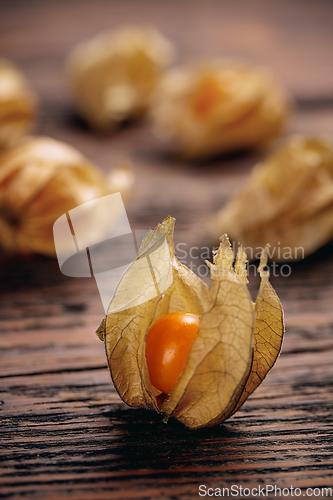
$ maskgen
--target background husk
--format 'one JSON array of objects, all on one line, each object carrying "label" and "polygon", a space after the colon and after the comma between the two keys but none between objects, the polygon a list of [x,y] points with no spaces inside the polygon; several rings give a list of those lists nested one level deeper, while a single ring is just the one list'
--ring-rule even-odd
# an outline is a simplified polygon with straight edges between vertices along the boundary
[{"label": "background husk", "polygon": [[333,238],[333,144],[330,138],[293,136],[289,139],[263,162],[256,166],[243,187],[211,221],[210,226],[216,239],[221,232],[227,232],[233,241],[242,243],[255,258],[258,249],[264,247],[267,242],[271,245],[271,258],[280,262],[300,259],[314,252]]},{"label": "background husk", "polygon": [[12,144],[18,139],[31,131],[36,120],[37,106],[37,97],[24,76],[12,63],[4,59],[0,59],[0,150]]},{"label": "background husk", "polygon": [[157,88],[153,95],[151,106],[151,115],[154,127],[159,137],[172,143],[175,149],[186,158],[202,158],[235,151],[263,147],[277,137],[285,125],[290,109],[290,98],[267,69],[256,67],[237,61],[225,61],[216,59],[171,69],[163,75]]},{"label": "background husk", "polygon": [[120,191],[126,198],[132,185],[132,174],[129,169],[120,167],[112,172],[107,179],[100,171],[80,153],[69,145],[47,137],[31,137],[23,139],[3,152],[0,156],[0,245],[9,252],[20,253],[29,253],[34,252],[50,256],[55,256],[55,251],[53,235],[53,224],[61,215],[75,207],[89,201],[111,193]]},{"label": "background husk", "polygon": [[146,110],[151,93],[157,82],[161,73],[169,64],[173,57],[174,50],[171,44],[154,28],[129,25],[105,32],[81,43],[73,49],[68,59],[68,73],[74,101],[79,112],[92,128],[102,131],[112,130],[121,122],[127,119],[138,117]]}]

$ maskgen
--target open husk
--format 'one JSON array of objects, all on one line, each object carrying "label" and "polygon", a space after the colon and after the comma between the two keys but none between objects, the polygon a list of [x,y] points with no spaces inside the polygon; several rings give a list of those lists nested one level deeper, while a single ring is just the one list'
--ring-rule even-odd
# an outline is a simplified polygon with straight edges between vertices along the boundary
[{"label": "open husk", "polygon": [[[173,416],[190,428],[216,425],[232,415],[262,381],[274,363],[280,351],[284,329],[282,306],[269,281],[269,273],[265,269],[267,261],[267,247],[263,252],[259,268],[261,283],[256,303],[252,303],[246,284],[246,254],[240,249],[234,266],[234,256],[227,237],[223,236],[219,247],[210,266],[212,281],[210,290],[200,278],[175,258],[172,238],[174,221],[170,216],[145,238],[140,249],[139,257],[127,271],[119,284],[106,316],[97,331],[98,336],[104,340],[111,374],[115,387],[123,401],[130,406],[152,408],[164,414],[166,419]],[[173,311],[184,311],[200,315],[199,329],[190,351],[186,366],[169,396],[159,393],[150,382],[145,356],[145,336],[152,322]],[[155,277],[165,275],[164,293],[152,293],[153,284],[149,287],[144,262],[154,246],[158,234],[164,235],[168,249],[169,261],[162,251],[162,246],[155,252],[156,266],[152,260]]]},{"label": "open husk", "polygon": [[119,191],[126,197],[130,190],[133,178],[131,170],[125,165],[114,169],[107,178],[90,162],[80,153],[72,147],[66,144],[47,137],[33,137],[23,139],[3,152],[0,156],[0,245],[9,252],[16,253],[39,253],[55,257],[55,250],[53,234],[53,224],[60,216],[77,206],[105,195]]},{"label": "open husk", "polygon": [[195,159],[252,148],[260,148],[265,146],[280,133],[285,124],[290,108],[290,99],[268,70],[243,63],[234,61],[210,60],[203,62],[172,69],[164,74],[153,96],[151,104],[151,115],[154,127],[159,137],[172,143],[174,147],[182,156]]},{"label": "open husk", "polygon": [[111,130],[124,120],[140,116],[146,109],[151,93],[157,82],[161,73],[170,63],[173,57],[173,47],[162,35],[153,28],[134,26],[126,26],[99,34],[93,38],[83,42],[74,48],[69,57],[68,64],[68,72],[73,95],[78,111],[91,127],[101,131]]},{"label": "open husk", "polygon": [[6,60],[0,58],[0,150],[14,143],[16,140],[30,132],[34,124],[36,116],[37,100],[36,95],[30,87],[24,76],[13,64]]},{"label": "open husk", "polygon": [[248,254],[253,258],[258,258],[257,252],[268,242],[271,246],[270,257],[277,261],[299,260],[314,252],[333,238],[333,142],[327,138],[294,136],[288,140],[277,150],[263,162],[256,166],[243,187],[211,221],[211,230],[216,238],[223,232],[227,232],[233,241],[242,243],[247,249]]}]

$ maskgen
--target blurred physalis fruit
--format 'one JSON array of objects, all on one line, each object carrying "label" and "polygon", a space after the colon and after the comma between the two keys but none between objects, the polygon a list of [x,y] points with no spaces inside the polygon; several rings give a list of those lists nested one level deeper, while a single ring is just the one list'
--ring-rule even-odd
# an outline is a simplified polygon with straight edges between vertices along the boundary
[{"label": "blurred physalis fruit", "polygon": [[12,144],[18,139],[31,131],[36,117],[37,99],[25,78],[19,70],[11,63],[4,59],[0,59],[0,150]]},{"label": "blurred physalis fruit", "polygon": [[212,60],[192,65],[171,69],[165,73],[152,97],[151,106],[151,116],[157,135],[163,139],[172,141],[176,150],[184,157],[196,159],[247,149],[264,147],[280,133],[286,121],[290,106],[288,97],[285,92],[266,69],[253,67],[244,63]]},{"label": "blurred physalis fruit", "polygon": [[0,154],[0,245],[9,252],[28,253],[33,252],[51,256],[55,255],[55,251],[53,235],[53,224],[61,215],[79,205],[114,192],[119,192],[126,197],[132,185],[132,171],[126,166],[120,166],[114,170],[106,177],[78,151],[66,144],[47,137],[29,137],[21,140]]},{"label": "blurred physalis fruit", "polygon": [[[246,266],[247,258],[241,247],[234,265],[234,255],[227,237],[223,236],[213,262],[208,264],[211,272],[212,284],[210,289],[199,277],[177,260],[174,254],[173,235],[174,218],[169,217],[151,233],[163,235],[167,244],[169,260],[164,257],[156,260],[158,267],[154,275],[155,288],[166,274],[170,284],[162,294],[152,294],[154,284],[148,277],[145,261],[149,255],[153,259],[150,247],[156,248],[157,238],[148,233],[141,246],[138,259],[125,273],[110,304],[107,314],[97,331],[98,336],[104,340],[111,374],[115,387],[123,401],[130,406],[152,408],[165,415],[165,420],[172,416],[191,428],[216,425],[228,418],[240,408],[247,398],[262,381],[276,360],[281,348],[284,327],[282,306],[269,281],[269,273],[266,269],[267,259],[267,247],[263,250],[259,269],[261,285],[254,305],[247,288]],[[164,356],[170,355],[170,366],[157,366]],[[188,314],[191,318],[189,329],[184,335],[184,325]],[[157,364],[151,359],[156,355]],[[126,303],[129,307],[119,307]]]},{"label": "blurred physalis fruit", "polygon": [[333,142],[326,138],[310,138],[295,136],[288,140],[277,150],[263,162],[256,166],[244,186],[214,218],[211,224],[211,229],[216,239],[221,232],[227,231],[234,242],[241,242],[246,248],[249,257],[255,259],[263,246],[268,242],[271,246],[269,252],[270,257],[277,261],[299,260],[314,252],[333,238]]},{"label": "blurred physalis fruit", "polygon": [[68,67],[73,96],[78,110],[84,119],[95,129],[105,131],[112,129],[124,120],[140,116],[146,109],[151,93],[162,73],[170,63],[173,57],[173,49],[171,45],[162,35],[152,28],[128,26],[117,30],[103,33],[77,46],[69,56]]}]

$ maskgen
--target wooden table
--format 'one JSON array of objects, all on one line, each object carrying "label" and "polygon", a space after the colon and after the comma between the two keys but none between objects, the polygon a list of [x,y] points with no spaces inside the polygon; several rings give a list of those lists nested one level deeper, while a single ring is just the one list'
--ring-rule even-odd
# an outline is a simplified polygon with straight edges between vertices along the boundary
[{"label": "wooden table", "polygon": [[[234,417],[216,428],[193,432],[170,420],[166,426],[154,412],[127,408],[120,400],[111,383],[103,346],[94,333],[104,313],[94,280],[70,278],[61,275],[56,261],[38,256],[22,258],[1,254],[0,263],[0,360],[0,416],[1,468],[0,491],[3,498],[96,500],[141,498],[178,499],[198,498],[200,484],[212,488],[233,487],[239,498],[255,498],[255,493],[240,495],[240,489],[269,485],[279,488],[300,488],[305,496],[307,488],[320,488],[314,491],[317,498],[327,498],[321,488],[333,486],[332,428],[333,424],[333,247],[327,246],[311,257],[293,266],[290,278],[277,277],[272,280],[284,306],[287,330],[282,355],[264,382]],[[179,50],[178,63],[200,55],[231,55],[269,66],[296,97],[296,109],[287,133],[333,133],[332,3],[324,0],[296,0],[289,2],[257,0],[228,2],[216,0],[188,0],[161,2],[150,0],[106,1],[98,0],[18,1],[2,0],[0,4],[0,46],[2,55],[15,61],[28,76],[40,97],[41,109],[37,132],[71,143],[105,170],[114,165],[119,155],[126,154],[132,159],[136,176],[135,195],[126,208],[133,229],[148,229],[170,214],[177,218],[176,242],[185,244],[186,248],[208,246],[204,236],[205,222],[238,188],[261,155],[253,154],[195,164],[174,159],[159,143],[146,123],[137,123],[123,128],[113,136],[99,136],[91,132],[75,117],[63,72],[64,61],[68,51],[76,42],[104,29],[125,22],[152,23],[174,42]],[[289,491],[268,493],[267,498],[284,498]],[[251,280],[251,291],[255,294],[258,282]],[[193,259],[197,267],[203,262]]]}]

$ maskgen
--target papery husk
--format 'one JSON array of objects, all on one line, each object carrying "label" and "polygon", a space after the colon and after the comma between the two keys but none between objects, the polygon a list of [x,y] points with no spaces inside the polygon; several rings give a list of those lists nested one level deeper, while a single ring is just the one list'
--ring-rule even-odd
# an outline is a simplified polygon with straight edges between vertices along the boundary
[{"label": "papery husk", "polygon": [[[268,272],[264,270],[267,262],[267,248],[263,253],[260,266],[261,284],[256,303],[252,303],[246,284],[246,256],[241,248],[233,267],[234,256],[227,236],[222,237],[219,248],[210,267],[213,284],[210,290],[200,278],[175,258],[172,238],[174,219],[170,217],[156,227],[154,234],[161,232],[166,237],[172,265],[172,283],[165,293],[143,303],[117,311],[117,304],[124,303],[126,293],[132,296],[145,295],[145,286],[138,265],[148,248],[154,235],[148,234],[141,247],[138,260],[125,274],[110,305],[108,313],[97,331],[100,338],[104,340],[112,379],[121,399],[130,406],[152,408],[164,414],[165,418],[174,417],[190,428],[216,425],[232,415],[260,383],[274,363],[280,351],[284,329],[282,307],[268,280]],[[201,315],[197,336],[192,345],[185,368],[169,396],[163,395],[153,387],[150,381],[145,356],[145,337],[152,322],[175,310]],[[137,295],[131,293],[136,285]]]},{"label": "papery husk", "polygon": [[68,72],[74,98],[78,111],[91,127],[101,131],[107,131],[113,129],[126,119],[135,118],[145,112],[151,93],[161,74],[170,63],[173,58],[174,49],[170,43],[158,32],[154,28],[134,26],[127,26],[102,33],[89,40],[83,42],[73,49],[68,60]]},{"label": "papery husk", "polygon": [[158,136],[173,143],[176,150],[184,157],[196,159],[253,148],[262,148],[279,135],[285,124],[290,110],[291,99],[266,68],[253,67],[238,61],[210,60],[195,64],[172,69],[164,74],[153,96],[151,103],[151,117]]},{"label": "papery husk", "polygon": [[311,138],[295,136],[288,140],[277,150],[263,162],[256,166],[243,187],[211,221],[211,230],[215,237],[225,230],[235,242],[240,242],[246,247],[253,258],[257,258],[259,252],[268,241],[271,245],[270,257],[279,262],[299,260],[312,253],[331,240],[333,236],[333,142],[327,138]]},{"label": "papery husk", "polygon": [[133,180],[133,174],[127,165],[121,165],[110,174],[108,179],[96,167],[74,148],[66,144],[47,137],[32,137],[23,139],[0,155],[0,245],[9,252],[16,253],[38,253],[50,256],[55,256],[55,251],[53,233],[53,225],[59,216],[79,205],[108,194],[120,191],[125,198],[129,194]]},{"label": "papery husk", "polygon": [[4,59],[0,59],[0,150],[12,144],[18,139],[27,134],[32,130],[36,118],[37,104],[37,98],[24,76],[12,63]]}]

